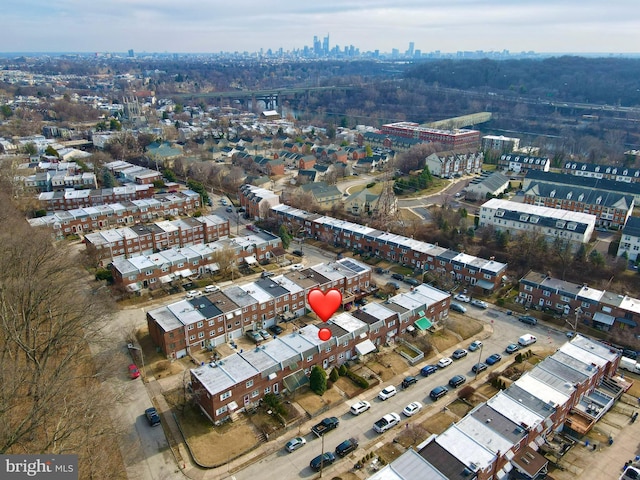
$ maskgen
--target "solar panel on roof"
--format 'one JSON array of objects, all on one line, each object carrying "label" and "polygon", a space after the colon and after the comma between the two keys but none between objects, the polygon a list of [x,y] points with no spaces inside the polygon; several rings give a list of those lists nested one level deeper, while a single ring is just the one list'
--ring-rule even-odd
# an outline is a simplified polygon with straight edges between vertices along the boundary
[{"label": "solar panel on roof", "polygon": [[341,263],[348,268],[354,271],[355,272],[359,273],[365,270],[363,267],[353,262],[348,260],[345,260],[341,262]]}]

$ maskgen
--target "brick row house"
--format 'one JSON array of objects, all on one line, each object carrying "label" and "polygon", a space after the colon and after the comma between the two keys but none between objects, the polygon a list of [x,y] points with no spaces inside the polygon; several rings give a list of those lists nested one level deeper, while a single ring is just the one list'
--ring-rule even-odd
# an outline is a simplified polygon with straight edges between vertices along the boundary
[{"label": "brick row house", "polygon": [[[187,246],[169,248],[159,251],[153,251],[151,238],[139,241],[147,253],[127,257],[121,256],[114,259],[110,264],[115,286],[132,291],[137,291],[144,288],[155,289],[173,281],[188,277],[216,272],[219,268],[217,261],[220,255],[233,254],[232,261],[236,264],[244,263],[251,264],[263,261],[268,261],[281,247],[281,238],[266,232],[259,232],[249,236],[231,239],[227,238],[210,243],[193,243]],[[185,255],[194,260],[184,261]]]},{"label": "brick row house", "polygon": [[126,186],[98,189],[69,190],[50,192],[43,192],[38,197],[41,206],[48,211],[61,210],[67,210],[127,201],[149,198],[153,196],[155,191],[153,185],[126,185]]},{"label": "brick row house", "polygon": [[578,284],[565,281],[536,272],[531,271],[520,280],[518,300],[527,307],[552,311],[566,317],[572,322],[579,321],[601,330],[608,331],[613,329],[624,330],[630,337],[640,333],[638,326],[640,319],[640,299],[592,288],[585,284]]},{"label": "brick row house", "polygon": [[[201,409],[213,422],[217,423],[257,402],[267,393],[281,393],[294,390],[309,373],[314,364],[327,369],[376,350],[377,337],[389,341],[400,329],[400,321],[398,313],[379,304],[371,304],[353,313],[345,312],[336,315],[326,323],[311,324],[291,333],[274,338],[246,351],[242,349],[235,354],[202,366],[191,371],[193,387]],[[234,299],[229,304],[239,308],[223,315],[211,309],[210,302],[213,296],[207,296],[203,303],[199,299],[185,300],[176,304],[149,312],[147,316],[151,334],[155,342],[167,345],[171,342],[184,349],[177,354],[186,354],[187,349],[229,340],[245,331],[255,328],[265,304],[274,300],[260,298],[255,292],[263,289],[255,283],[240,287],[235,286],[217,293],[219,299],[214,301],[214,305],[226,304],[221,296]],[[447,295],[423,284],[421,300],[417,300],[419,293],[414,296],[416,304],[425,300],[435,303],[435,308],[446,310]],[[290,297],[297,296],[292,302],[301,301],[306,305],[306,289],[299,288],[298,293],[289,292]],[[332,335],[328,341],[319,341],[318,332],[321,327],[330,328]],[[235,299],[243,297],[241,291],[256,301],[240,305]],[[265,281],[279,284],[280,276]],[[370,275],[369,269],[360,280]],[[330,268],[336,263],[324,265]],[[374,309],[376,305],[385,311]],[[409,300],[403,297],[398,302]],[[431,307],[422,305],[425,310]]]},{"label": "brick row house", "polygon": [[109,170],[118,180],[125,182],[130,182],[141,185],[146,184],[151,184],[162,179],[162,174],[156,170],[152,170],[148,168],[136,165],[123,161],[115,161],[105,164],[105,168]]},{"label": "brick row house", "polygon": [[[286,274],[258,280],[242,285],[235,285],[222,291],[231,301],[242,306],[242,314],[241,323],[226,325],[224,330],[211,330],[209,325],[202,324],[194,333],[195,337],[188,336],[185,348],[180,348],[170,340],[176,336],[167,336],[173,329],[167,329],[163,322],[169,309],[180,325],[189,324],[191,316],[183,317],[180,309],[171,305],[148,312],[147,319],[151,335],[155,342],[167,357],[178,358],[189,354],[192,348],[200,349],[221,344],[243,335],[248,331],[271,326],[280,321],[302,316],[309,310],[306,301],[306,296],[310,290],[318,288],[324,291],[333,288],[340,290],[346,298],[353,295],[354,291],[371,292],[370,280],[372,271],[364,265],[351,259],[344,259],[330,264],[321,264],[299,271],[291,271]],[[182,300],[178,304],[185,306],[190,302],[197,305],[200,298]],[[197,317],[203,321],[207,320],[206,315],[202,314]],[[336,272],[329,278],[324,275],[330,272]]]},{"label": "brick row house", "polygon": [[240,186],[238,198],[240,206],[245,208],[247,217],[256,219],[263,218],[265,213],[272,207],[280,203],[280,199],[278,195],[271,191],[266,189],[247,184]]},{"label": "brick row house", "polygon": [[157,195],[153,198],[120,202],[111,204],[92,206],[68,210],[59,210],[42,217],[34,218],[28,220],[31,226],[51,228],[58,239],[73,234],[92,232],[97,230],[145,223],[169,216],[189,215],[195,211],[200,205],[199,195],[194,192],[187,191],[166,195]]},{"label": "brick row house", "polygon": [[[564,431],[577,438],[589,432],[594,425],[613,405],[629,385],[624,386],[615,375],[620,356],[619,352],[591,339],[578,335],[494,397],[471,410],[467,415],[440,434],[428,437],[413,450],[409,450],[370,478],[386,478],[390,474],[399,480],[416,478],[484,480],[514,478],[543,478],[548,471],[548,460],[539,449],[547,443],[554,441],[557,432]],[[395,472],[411,471],[410,475],[395,475]],[[410,465],[410,471],[403,468]]]},{"label": "brick row house", "polygon": [[448,130],[437,129],[421,126],[420,124],[409,122],[399,122],[384,125],[380,128],[381,133],[416,139],[423,141],[439,143],[446,145],[449,150],[456,150],[464,148],[478,149],[480,145],[480,132],[475,130],[462,129]]},{"label": "brick row house", "polygon": [[524,189],[524,202],[529,204],[591,214],[596,216],[596,222],[599,227],[612,228],[622,228],[632,213],[635,205],[634,195],[632,195],[591,188],[587,188],[568,185],[556,185],[543,182],[531,182],[528,187]]},{"label": "brick row house", "polygon": [[183,247],[191,245],[209,243],[229,236],[229,221],[215,215],[208,215],[200,217],[188,217],[172,221],[165,220],[148,224],[101,231],[85,234],[84,241],[89,255],[102,265],[106,265],[118,258],[127,258],[140,255],[145,255],[175,247]]},{"label": "brick row house", "polygon": [[505,263],[484,259],[399,235],[393,234],[358,224],[300,210],[281,203],[271,208],[271,214],[291,229],[301,229],[306,236],[320,240],[326,243],[337,244],[356,251],[367,252],[379,257],[422,271],[431,271],[450,274],[457,282],[490,292],[500,286],[507,267]]}]

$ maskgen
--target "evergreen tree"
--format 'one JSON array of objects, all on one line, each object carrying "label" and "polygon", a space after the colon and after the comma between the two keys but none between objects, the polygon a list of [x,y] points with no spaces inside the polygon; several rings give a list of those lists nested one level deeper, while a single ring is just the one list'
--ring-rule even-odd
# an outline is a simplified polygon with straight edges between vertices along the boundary
[{"label": "evergreen tree", "polygon": [[310,376],[310,387],[312,391],[318,395],[323,395],[327,388],[327,379],[326,372],[320,367],[316,365],[312,369]]}]

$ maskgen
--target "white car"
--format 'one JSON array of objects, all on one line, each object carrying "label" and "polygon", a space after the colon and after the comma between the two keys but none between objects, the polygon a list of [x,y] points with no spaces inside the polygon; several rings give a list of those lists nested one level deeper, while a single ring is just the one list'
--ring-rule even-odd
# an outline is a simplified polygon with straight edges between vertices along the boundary
[{"label": "white car", "polygon": [[306,440],[302,437],[296,437],[291,440],[285,445],[285,449],[290,453],[302,447],[306,444]]},{"label": "white car", "polygon": [[395,387],[393,386],[389,386],[387,387],[386,387],[379,393],[378,398],[383,401],[388,399],[395,395],[396,395],[397,391]]},{"label": "white car", "polygon": [[354,415],[358,415],[370,409],[371,406],[369,402],[365,401],[359,401],[351,406],[350,408],[350,412]]},{"label": "white car", "polygon": [[401,419],[397,413],[393,412],[386,415],[376,422],[373,427],[375,431],[379,433],[383,433],[394,426],[400,423]]},{"label": "white car", "polygon": [[437,362],[437,366],[440,368],[444,368],[452,364],[453,362],[453,360],[452,359],[448,357],[444,357]]},{"label": "white car", "polygon": [[468,295],[461,293],[460,293],[454,296],[455,301],[456,300],[459,301],[466,303],[468,303],[472,300],[471,299]]},{"label": "white car", "polygon": [[471,305],[479,308],[486,309],[488,308],[488,306],[487,302],[478,299],[474,299],[472,300],[471,301]]},{"label": "white car", "polygon": [[405,416],[410,417],[414,415],[419,412],[422,408],[423,406],[420,402],[416,401],[415,401],[406,406],[402,412]]},{"label": "white car", "polygon": [[220,291],[220,287],[219,287],[216,285],[207,285],[204,290],[206,294],[207,293],[212,293]]},{"label": "white car", "polygon": [[295,264],[290,267],[290,270],[297,271],[303,270],[305,268],[304,265],[300,264]]},{"label": "white car", "polygon": [[192,291],[188,291],[186,295],[187,298],[194,298],[199,296],[203,293],[197,290],[190,290]]}]

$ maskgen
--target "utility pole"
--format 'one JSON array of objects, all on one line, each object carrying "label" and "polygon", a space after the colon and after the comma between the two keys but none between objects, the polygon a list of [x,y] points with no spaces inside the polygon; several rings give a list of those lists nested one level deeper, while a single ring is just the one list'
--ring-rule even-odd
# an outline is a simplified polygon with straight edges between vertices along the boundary
[{"label": "utility pole", "polygon": [[324,458],[324,435],[322,435],[322,447],[320,467],[320,477],[321,479],[323,474]]},{"label": "utility pole", "polygon": [[[481,344],[479,352],[479,356],[478,363],[479,365],[482,361],[482,358],[483,344]],[[479,372],[478,370],[480,369],[477,369],[475,373],[475,375],[474,379],[478,379],[477,378]]]}]

